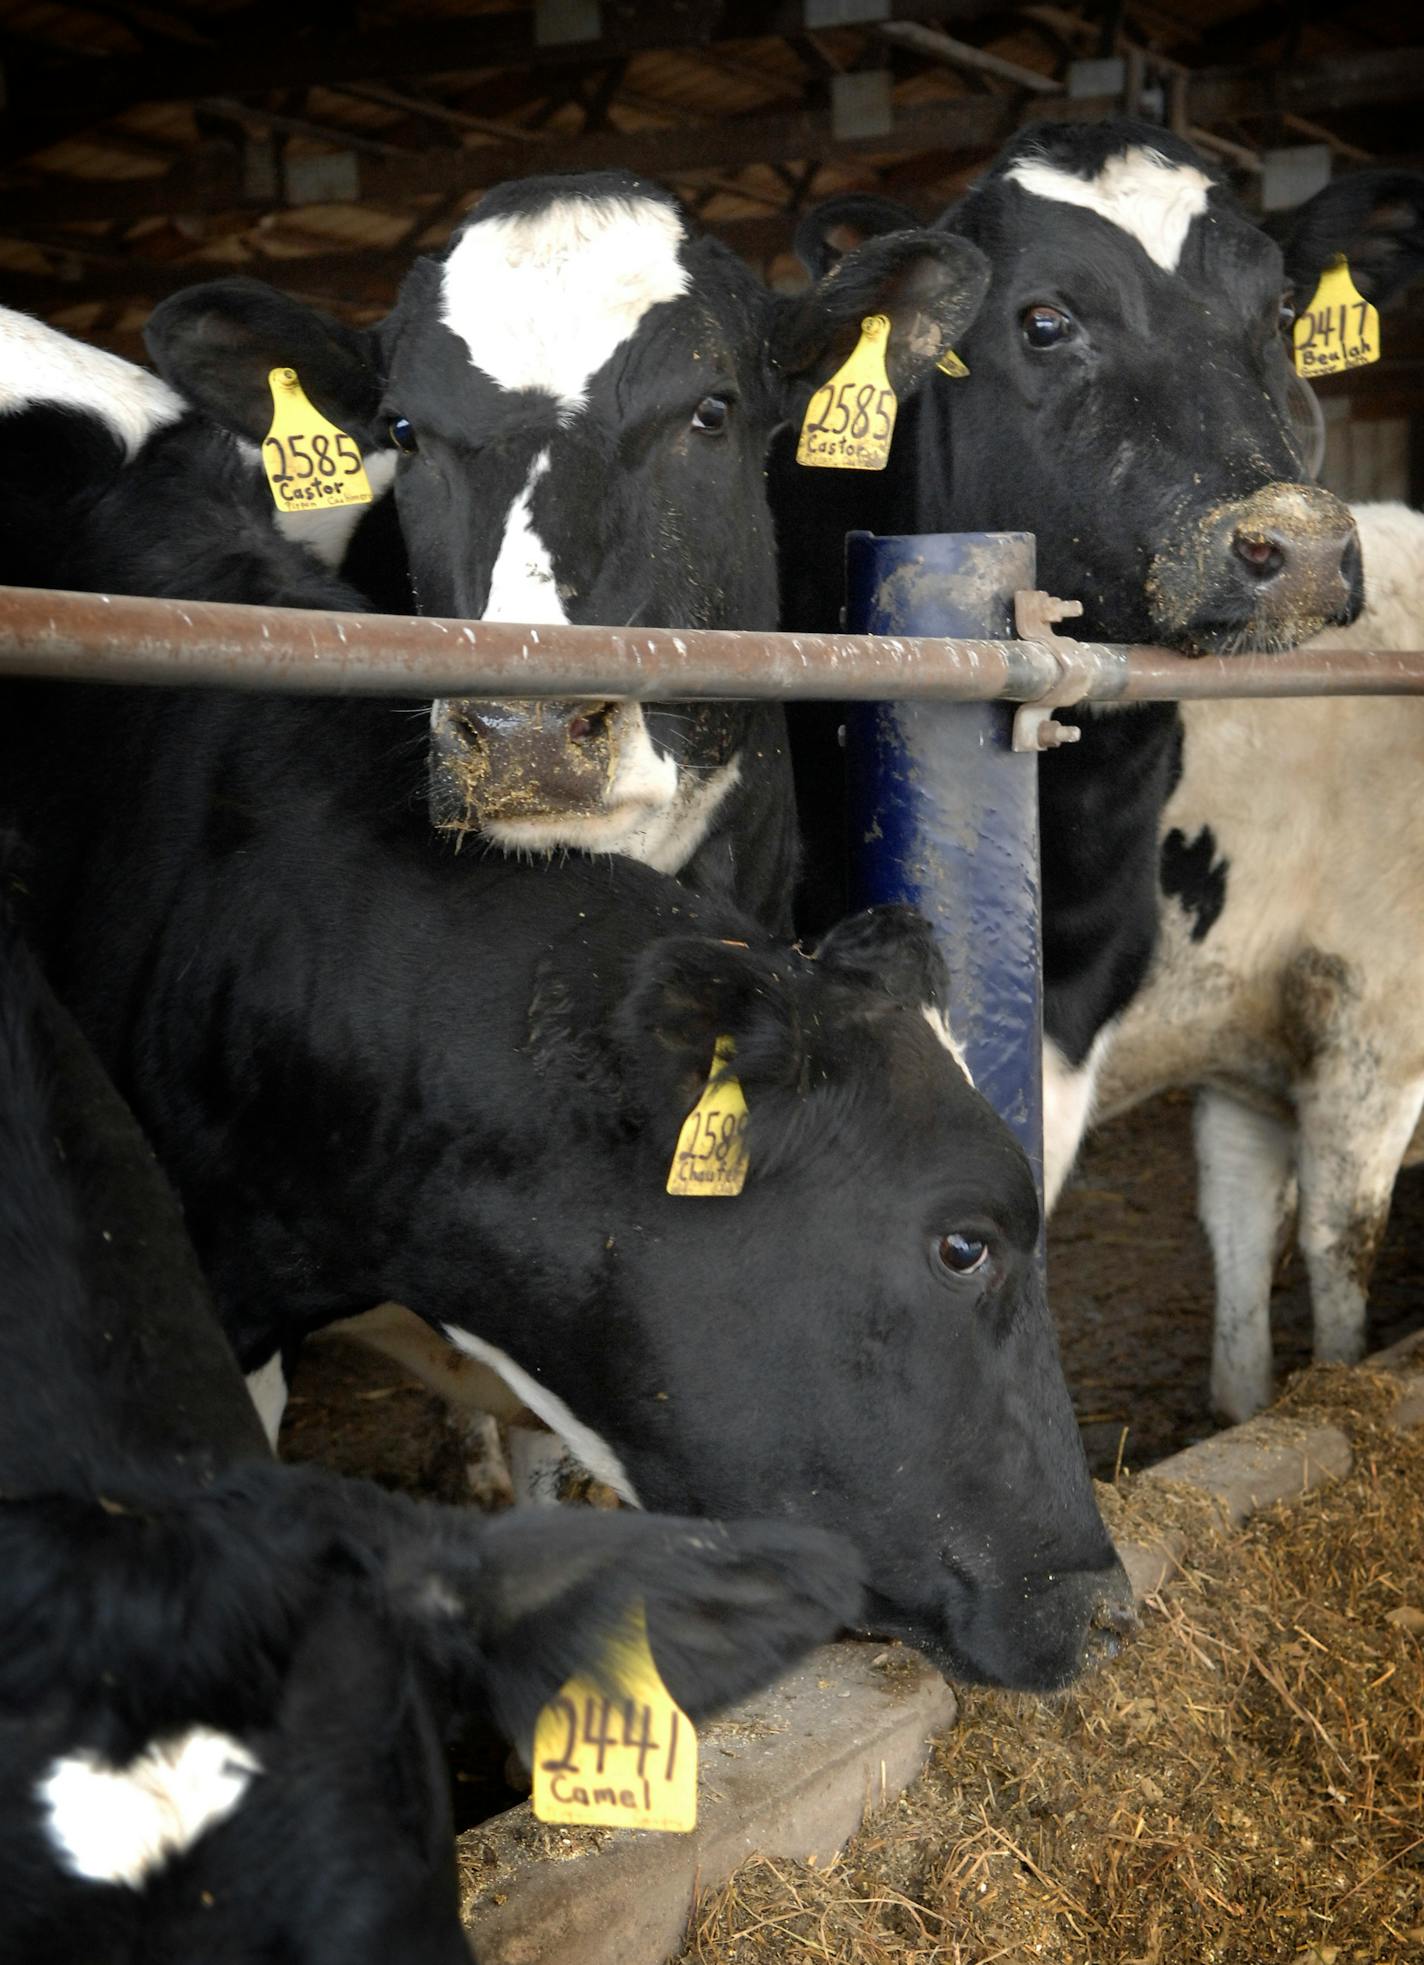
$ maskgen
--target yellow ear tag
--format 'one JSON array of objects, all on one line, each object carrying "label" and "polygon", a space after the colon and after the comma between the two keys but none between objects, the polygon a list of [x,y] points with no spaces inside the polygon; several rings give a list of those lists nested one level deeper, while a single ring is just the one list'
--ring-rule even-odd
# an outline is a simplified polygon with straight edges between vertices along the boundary
[{"label": "yellow ear tag", "polygon": [[936,365],[939,370],[951,378],[958,379],[968,377],[970,372],[960,357],[951,349],[947,349],[940,357]]},{"label": "yellow ear tag", "polygon": [[669,1195],[734,1197],[742,1191],[749,1170],[745,1134],[749,1112],[740,1083],[729,1069],[735,1041],[723,1035],[715,1040],[713,1069],[707,1085],[694,1108],[683,1124],[665,1189]]},{"label": "yellow ear tag", "polygon": [[263,446],[264,469],[278,510],[296,512],[371,504],[372,494],[359,447],[352,438],[326,419],[308,400],[293,368],[274,368],[268,378],[273,400],[273,419]]},{"label": "yellow ear tag", "polygon": [[891,323],[889,317],[877,314],[862,319],[860,340],[845,363],[813,396],[803,422],[796,457],[801,465],[846,469],[881,470],[888,460],[898,401],[886,373],[885,354]]},{"label": "yellow ear tag", "polygon": [[639,1604],[612,1645],[605,1667],[612,1693],[582,1676],[571,1678],[539,1714],[534,1733],[532,1806],[535,1817],[545,1823],[624,1827],[680,1833],[696,1828],[697,1740],[693,1725],[673,1700],[659,1674],[650,1648],[644,1608]]},{"label": "yellow ear tag", "polygon": [[1326,270],[1307,308],[1298,315],[1292,330],[1293,358],[1296,373],[1308,379],[1337,373],[1378,361],[1381,353],[1379,319],[1376,308],[1357,292],[1346,259],[1339,255]]}]

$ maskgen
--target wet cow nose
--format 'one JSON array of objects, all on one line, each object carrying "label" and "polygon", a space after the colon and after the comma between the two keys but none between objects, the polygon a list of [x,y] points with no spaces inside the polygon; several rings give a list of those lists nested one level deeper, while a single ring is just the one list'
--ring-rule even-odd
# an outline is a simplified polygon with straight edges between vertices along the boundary
[{"label": "wet cow nose", "polygon": [[1335,591],[1345,598],[1357,587],[1360,571],[1360,551],[1358,535],[1346,514],[1341,523],[1307,527],[1274,524],[1254,514],[1236,525],[1230,540],[1230,549],[1251,582],[1262,584],[1280,579],[1289,584],[1298,584],[1313,593]]},{"label": "wet cow nose", "polygon": [[1086,1650],[1089,1657],[1102,1661],[1115,1657],[1124,1642],[1137,1632],[1139,1621],[1130,1583],[1125,1573],[1119,1570],[1096,1600],[1089,1621]]}]

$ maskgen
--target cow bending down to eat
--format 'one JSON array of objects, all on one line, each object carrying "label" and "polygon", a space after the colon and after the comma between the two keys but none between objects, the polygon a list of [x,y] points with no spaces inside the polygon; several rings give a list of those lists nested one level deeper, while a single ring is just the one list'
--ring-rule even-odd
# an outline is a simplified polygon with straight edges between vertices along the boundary
[{"label": "cow bending down to eat", "polygon": [[6,1404],[0,1468],[0,1945],[6,1965],[103,1958],[105,1965],[256,1965],[280,1956],[341,1965],[458,1965],[470,1955],[460,1928],[444,1730],[455,1718],[490,1718],[518,1739],[569,1674],[598,1668],[605,1639],[637,1601],[645,1603],[656,1657],[674,1695],[693,1714],[752,1691],[859,1608],[857,1562],[848,1546],[809,1527],[675,1522],[637,1514],[479,1515],[414,1503],[366,1484],[270,1463],[235,1361],[218,1328],[175,1204],[141,1135],[0,909],[0,1372]]}]

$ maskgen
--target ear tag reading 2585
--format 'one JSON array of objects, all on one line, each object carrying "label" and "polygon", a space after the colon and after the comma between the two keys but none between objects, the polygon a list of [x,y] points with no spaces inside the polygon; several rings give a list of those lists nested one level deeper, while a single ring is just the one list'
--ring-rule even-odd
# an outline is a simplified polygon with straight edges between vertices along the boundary
[{"label": "ear tag reading 2585", "polygon": [[1307,379],[1341,372],[1378,361],[1381,351],[1378,311],[1355,288],[1346,259],[1339,255],[1325,271],[1307,308],[1295,319],[1292,336],[1294,366],[1297,373]]},{"label": "ear tag reading 2585", "polygon": [[712,1076],[692,1112],[683,1124],[665,1189],[669,1195],[733,1197],[741,1193],[749,1170],[745,1135],[749,1110],[739,1081],[729,1069],[735,1046],[731,1038],[723,1035],[715,1040]]},{"label": "ear tag reading 2585", "polygon": [[359,447],[351,437],[331,423],[309,402],[293,368],[274,368],[268,378],[273,400],[273,419],[263,446],[264,467],[277,508],[285,512],[340,508],[372,503],[372,494]]},{"label": "ear tag reading 2585", "polygon": [[686,1833],[696,1827],[697,1740],[693,1726],[666,1689],[651,1653],[644,1610],[640,1604],[612,1646],[607,1679],[619,1689],[611,1695],[584,1677],[573,1677],[539,1714],[534,1733],[532,1808],[536,1818],[547,1823],[625,1827]]},{"label": "ear tag reading 2585", "polygon": [[860,340],[845,363],[812,397],[803,423],[796,455],[798,464],[842,469],[881,470],[887,465],[898,402],[886,371],[885,354],[891,323],[889,317],[876,314],[862,319]]}]

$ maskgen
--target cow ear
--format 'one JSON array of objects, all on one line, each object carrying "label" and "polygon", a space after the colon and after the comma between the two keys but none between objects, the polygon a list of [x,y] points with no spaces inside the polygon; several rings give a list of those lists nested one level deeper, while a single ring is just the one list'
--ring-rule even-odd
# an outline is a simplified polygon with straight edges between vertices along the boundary
[{"label": "cow ear", "polygon": [[820,964],[845,979],[875,989],[904,1007],[933,1009],[947,1016],[949,1005],[949,979],[946,965],[929,922],[914,910],[898,903],[870,908],[835,925],[814,951]]},{"label": "cow ear", "polygon": [[862,1565],[848,1542],[819,1530],[786,1524],[731,1524],[575,1509],[515,1511],[480,1523],[463,1511],[426,1509],[415,1516],[441,1517],[434,1545],[413,1554],[408,1533],[399,1546],[407,1617],[414,1615],[418,1641],[462,1711],[487,1713],[512,1738],[526,1737],[541,1707],[574,1674],[599,1677],[609,1658],[611,1641],[641,1604],[659,1671],[676,1702],[695,1719],[760,1688],[815,1643],[832,1636],[860,1613]]},{"label": "cow ear", "polygon": [[893,232],[921,230],[921,219],[910,207],[895,200],[871,194],[848,193],[823,201],[802,216],[797,226],[793,244],[796,255],[813,279],[819,280],[850,251],[871,239]]},{"label": "cow ear", "polygon": [[798,997],[785,954],[707,938],[678,937],[660,941],[640,959],[632,984],[614,1016],[615,1043],[644,1114],[658,1120],[684,1117],[707,1082],[718,1038],[733,1040],[736,1073],[750,1099],[755,1091],[793,1091],[803,1084],[808,1069]]},{"label": "cow ear", "polygon": [[275,367],[294,368],[309,400],[331,421],[368,447],[374,441],[383,385],[376,336],[327,317],[257,280],[234,278],[201,284],[173,295],[154,310],[144,331],[148,350],[161,375],[191,403],[222,426],[254,442],[261,442],[273,420],[268,374]]},{"label": "cow ear", "polygon": [[1357,291],[1376,305],[1382,305],[1424,271],[1424,173],[1368,169],[1333,181],[1288,217],[1282,236],[1287,282],[1294,289],[1297,305],[1304,306],[1314,293],[1323,272],[1338,255],[1346,256]]},{"label": "cow ear", "polygon": [[864,317],[883,313],[892,321],[886,353],[887,375],[898,397],[914,391],[975,317],[988,286],[988,265],[977,249],[958,236],[921,230],[891,232],[848,251],[806,293],[779,302],[771,340],[772,360],[785,382],[783,414],[799,415],[812,393],[835,373],[856,345]]}]

